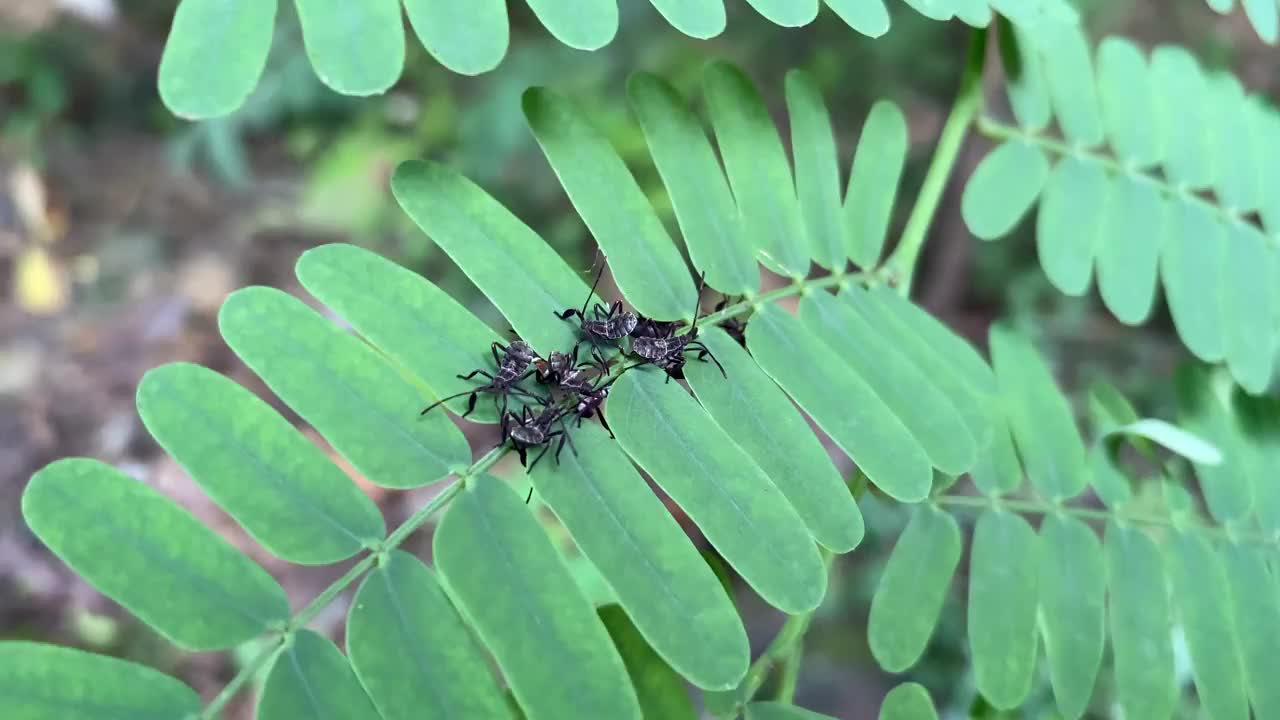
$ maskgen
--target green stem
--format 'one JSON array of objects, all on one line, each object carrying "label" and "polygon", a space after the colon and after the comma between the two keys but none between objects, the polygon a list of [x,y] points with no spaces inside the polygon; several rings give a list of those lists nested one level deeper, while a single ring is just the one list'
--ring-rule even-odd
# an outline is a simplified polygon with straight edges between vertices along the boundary
[{"label": "green stem", "polygon": [[913,275],[930,227],[971,124],[983,105],[982,76],[986,53],[987,34],[985,30],[975,29],[972,33],[972,38],[958,93],[942,131],[927,173],[897,248],[882,269],[889,281],[896,284],[902,294],[907,295],[910,291]]},{"label": "green stem", "polygon": [[778,689],[775,696],[778,703],[791,704],[794,699],[803,652],[803,636],[796,641],[792,650],[784,659],[782,663]]},{"label": "green stem", "polygon": [[227,703],[238,693],[242,686],[263,668],[268,665],[285,646],[283,636],[265,648],[237,673],[235,677],[227,684],[203,711],[200,716],[201,720],[215,720]]}]

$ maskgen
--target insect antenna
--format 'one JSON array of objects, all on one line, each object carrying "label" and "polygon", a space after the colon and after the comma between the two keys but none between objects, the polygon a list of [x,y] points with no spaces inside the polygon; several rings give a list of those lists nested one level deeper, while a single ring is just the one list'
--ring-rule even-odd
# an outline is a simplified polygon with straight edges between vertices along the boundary
[{"label": "insect antenna", "polygon": [[696,298],[695,299],[695,306],[693,318],[690,329],[690,334],[695,333],[701,301],[701,297],[702,293],[705,288],[705,269],[700,275]]},{"label": "insect antenna", "polygon": [[420,412],[420,416],[427,414],[431,410],[440,405],[450,400],[468,395],[476,391],[472,390],[469,390],[447,396],[439,399],[435,402],[428,406]]}]

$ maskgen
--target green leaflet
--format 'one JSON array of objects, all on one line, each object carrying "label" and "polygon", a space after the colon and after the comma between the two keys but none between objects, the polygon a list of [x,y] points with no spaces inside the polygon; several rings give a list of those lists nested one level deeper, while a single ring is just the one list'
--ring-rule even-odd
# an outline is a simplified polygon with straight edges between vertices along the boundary
[{"label": "green leaflet", "polygon": [[174,720],[178,718],[194,718],[201,710],[200,697],[180,681],[147,667],[109,657],[57,646],[17,641],[0,642],[0,697],[4,698],[6,717],[16,720],[103,720],[105,715],[132,720]]},{"label": "green leaflet", "polygon": [[931,504],[921,504],[913,508],[910,521],[896,543],[873,596],[868,623],[868,640],[873,655],[882,668],[891,672],[902,672],[913,666],[923,653],[939,619],[945,598],[961,555],[961,534],[954,517]]},{"label": "green leaflet", "polygon": [[1040,624],[1057,707],[1065,718],[1072,719],[1082,717],[1088,707],[1102,659],[1104,644],[1104,599],[1106,588],[1102,547],[1093,531],[1079,519],[1057,514],[1048,514],[1041,525]]},{"label": "green leaflet", "polygon": [[993,398],[989,404],[992,431],[989,443],[979,451],[974,467],[970,471],[970,476],[978,490],[987,495],[996,496],[1013,492],[1021,486],[1023,478],[1023,470],[1019,460],[1002,401]]},{"label": "green leaflet", "polygon": [[891,689],[882,702],[878,716],[879,720],[937,720],[937,713],[930,696],[925,688],[915,682],[904,682]]},{"label": "green leaflet", "polygon": [[1107,524],[1105,544],[1106,575],[1109,592],[1109,631],[1114,658],[1113,665],[1117,699],[1127,717],[1171,717],[1176,701],[1175,670],[1170,633],[1170,610],[1162,559],[1155,543],[1140,530],[1121,526],[1112,521]]},{"label": "green leaflet", "polygon": [[1183,196],[1173,200],[1171,220],[1174,229],[1166,239],[1161,251],[1160,272],[1166,298],[1175,327],[1187,348],[1200,359],[1209,362],[1216,362],[1224,358],[1222,321],[1225,316],[1225,293],[1228,244],[1226,229],[1214,209],[1193,198]]},{"label": "green leaflet", "polygon": [[719,148],[742,220],[741,227],[752,247],[770,268],[782,274],[798,278],[807,276],[809,270],[808,243],[798,241],[805,231],[785,150],[762,99],[754,85],[741,69],[724,62],[711,62],[703,71],[704,93]]},{"label": "green leaflet", "polygon": [[405,11],[421,43],[434,58],[448,69],[463,75],[476,75],[492,70],[500,64],[508,48],[509,32],[506,3],[501,0],[472,0],[466,3],[458,3],[445,0],[404,0]]},{"label": "green leaflet", "polygon": [[823,291],[805,295],[800,303],[800,319],[812,334],[823,339],[834,352],[873,389],[875,394],[907,430],[928,456],[932,465],[948,475],[958,475],[967,471],[976,459],[976,447],[962,417],[944,393],[901,352],[886,343],[873,326],[848,304]]},{"label": "green leaflet", "polygon": [[1034,530],[1019,516],[1002,511],[983,511],[974,531],[970,568],[968,618],[968,634],[977,689],[997,709],[1009,709],[1020,706],[1030,690],[1037,649],[1036,633],[1037,587],[1040,570],[1039,542]]},{"label": "green leaflet", "polygon": [[159,67],[158,88],[163,102],[177,115],[192,120],[216,117],[227,114],[239,107],[254,89],[264,69],[271,43],[276,11],[276,0],[182,0],[177,8]]},{"label": "green leaflet", "polygon": [[791,705],[775,702],[752,702],[746,705],[744,716],[745,720],[836,720],[835,718]]},{"label": "green leaflet", "polygon": [[1130,481],[1118,463],[1116,453],[1119,443],[1107,440],[1113,433],[1127,439],[1144,454],[1148,454],[1150,447],[1142,436],[1124,434],[1121,428],[1140,422],[1137,412],[1119,390],[1105,381],[1097,381],[1088,390],[1088,409],[1094,442],[1089,451],[1088,459],[1092,484],[1097,495],[1109,509],[1115,510],[1132,498]]},{"label": "green leaflet", "polygon": [[86,459],[64,459],[53,462],[35,474],[22,495],[22,515],[36,536],[80,576],[179,646],[192,650],[219,650],[232,647],[289,618],[289,606],[282,588],[263,570],[188,513],[151,488],[102,463]]},{"label": "green leaflet", "polygon": [[1126,174],[1109,179],[1105,194],[1111,198],[1110,211],[1101,226],[1096,248],[1097,260],[1097,280],[1101,296],[1110,311],[1122,322],[1129,325],[1139,325],[1150,316],[1155,300],[1160,250],[1171,231],[1169,202],[1155,184],[1135,175]]},{"label": "green leaflet", "polygon": [[369,480],[385,487],[410,488],[428,484],[468,466],[471,455],[469,445],[459,429],[441,411],[419,417],[422,403],[416,391],[370,347],[343,331],[288,294],[265,287],[249,287],[230,294],[219,312],[219,327],[226,342],[273,391],[312,425]]},{"label": "green leaflet", "polygon": [[592,717],[640,720],[640,708],[623,666],[593,608],[579,592],[562,559],[522,500],[498,479],[483,474],[467,480],[467,488],[450,504],[433,538],[434,555],[443,584],[465,618],[481,640],[489,648],[528,720],[560,720],[571,717]]},{"label": "green leaflet", "polygon": [[[755,293],[759,286],[759,270],[753,251],[740,227],[738,210],[716,155],[699,121],[684,101],[666,81],[645,72],[631,75],[627,86],[628,98],[643,130],[651,154],[669,195],[691,259],[695,267],[706,271],[706,284],[729,295]],[[681,311],[687,310],[687,301],[683,298]]]},{"label": "green leaflet", "polygon": [[1204,537],[1190,530],[1183,530],[1172,534],[1166,548],[1168,569],[1172,591],[1185,633],[1198,695],[1207,714],[1217,720],[1247,719],[1249,714],[1244,675],[1231,615],[1231,599],[1226,576],[1218,554]]},{"label": "green leaflet", "polygon": [[589,285],[536,233],[474,183],[444,165],[427,161],[409,161],[399,164],[391,181],[392,191],[404,211],[443,250],[506,317],[519,336],[543,353],[572,346],[579,338],[573,324],[558,319],[552,314],[571,307],[579,308],[589,293]]},{"label": "green leaflet", "polygon": [[[829,113],[817,84],[809,73],[796,69],[787,73],[785,84],[786,101],[791,128],[792,150],[795,166],[795,188],[807,233],[810,256],[824,268],[843,271],[848,262],[847,231],[840,193],[840,172],[837,162],[838,154]],[[896,182],[890,183],[882,176],[880,181],[896,189]]]},{"label": "green leaflet", "polygon": [[733,439],[677,384],[664,383],[664,374],[646,369],[630,371],[616,383],[609,404],[610,418],[623,448],[692,519],[715,548],[766,601],[787,613],[797,613],[816,608],[826,591],[826,575],[820,556],[800,517],[762,470],[734,444]]},{"label": "green leaflet", "polygon": [[953,10],[949,7],[950,3],[945,0],[905,0],[915,11],[928,18],[938,21],[945,21],[950,20],[953,15]]},{"label": "green leaflet", "polygon": [[1049,175],[1049,164],[1041,150],[1025,141],[1011,140],[1002,144],[981,161],[966,184],[962,199],[962,215],[970,231],[982,240],[994,240],[1010,232],[1027,212],[1038,197]]},{"label": "green leaflet", "polygon": [[696,38],[705,39],[717,36],[722,33],[726,25],[726,15],[722,0],[650,0],[651,4],[656,8],[671,25],[683,33]]},{"label": "green leaflet", "polygon": [[[734,687],[742,678],[750,661],[747,635],[731,600],[677,523],[612,439],[593,422],[571,430],[577,453],[565,451],[556,465],[549,457],[535,467],[531,477],[538,494],[556,513],[583,554],[593,563],[648,642],[677,671],[701,688],[722,689]],[[616,395],[607,408],[612,415],[620,411],[620,403]]]},{"label": "green leaflet", "polygon": [[1251,224],[1234,220],[1227,228],[1225,274],[1229,280],[1223,284],[1223,321],[1221,326],[1224,337],[1224,354],[1232,375],[1243,388],[1253,394],[1262,394],[1269,388],[1274,373],[1278,334],[1275,313],[1276,306],[1280,301],[1280,292],[1274,287],[1275,277],[1276,250],[1265,236]]},{"label": "green leaflet", "polygon": [[1231,12],[1235,6],[1235,0],[1207,0],[1208,5],[1217,12],[1221,14],[1226,14]]},{"label": "green leaflet", "polygon": [[984,28],[990,25],[992,18],[992,10],[985,0],[952,0],[955,16],[974,28]]},{"label": "green leaflet", "polygon": [[763,16],[776,24],[786,27],[800,27],[808,24],[816,18],[818,10],[818,0],[747,0],[747,2]]},{"label": "green leaflet", "polygon": [[724,332],[715,327],[700,331],[699,337],[725,368],[728,381],[711,362],[690,362],[683,368],[689,384],[708,413],[760,467],[797,511],[818,543],[835,552],[847,552],[859,545],[864,533],[863,519],[856,503],[826,451],[787,397],[760,368],[746,351]]},{"label": "green leaflet", "polygon": [[1095,82],[1090,44],[1080,23],[1047,21],[1038,23],[1030,28],[1027,35],[1040,56],[1042,69],[1057,121],[1066,136],[1074,145],[1086,147],[1100,144],[1104,139]]},{"label": "green leaflet", "polygon": [[1269,45],[1274,45],[1280,32],[1280,27],[1278,27],[1277,3],[1267,0],[1242,0],[1243,7],[1250,21],[1261,39]]},{"label": "green leaflet", "polygon": [[1041,61],[1025,32],[1017,28],[1005,17],[1000,17],[998,24],[999,50],[1007,79],[1005,85],[1009,101],[1020,126],[1031,133],[1043,131],[1052,119],[1049,92],[1045,79]]},{"label": "green leaflet", "polygon": [[596,50],[608,44],[616,36],[619,20],[616,0],[525,0],[543,26],[559,41],[573,48],[581,50]]},{"label": "green leaflet", "polygon": [[881,37],[890,29],[890,17],[884,4],[883,0],[825,0],[826,5],[838,15],[845,23],[858,32],[873,38]]},{"label": "green leaflet", "polygon": [[847,365],[823,362],[802,368],[794,359],[802,357],[827,357],[831,350],[795,318],[771,303],[759,308],[747,326],[748,346],[760,367],[774,379],[854,461],[877,487],[901,502],[917,502],[926,498],[932,486],[932,472],[928,456],[907,430],[876,395],[874,390]]},{"label": "green leaflet", "polygon": [[1224,447],[1227,464],[1240,464],[1238,472],[1252,480],[1255,513],[1262,529],[1271,534],[1280,533],[1280,483],[1274,482],[1273,468],[1280,467],[1280,400],[1266,397],[1260,398],[1238,393],[1233,397],[1233,436],[1236,443]]},{"label": "green leaflet", "polygon": [[220,507],[237,520],[254,539],[278,557],[298,564],[327,564],[347,558],[384,537],[385,527],[381,513],[369,498],[317,448],[265,402],[235,382],[211,370],[193,364],[175,363],[152,369],[145,374],[137,390],[138,412],[148,430]]},{"label": "green leaflet", "polygon": [[1258,174],[1256,163],[1260,148],[1256,148],[1243,86],[1232,74],[1218,72],[1206,80],[1207,98],[1212,105],[1208,108],[1215,174],[1214,192],[1225,206],[1237,211],[1255,210],[1259,198],[1255,190]]},{"label": "green leaflet", "polygon": [[[421,276],[377,254],[352,245],[330,244],[307,250],[298,260],[295,271],[303,286],[385,354],[429,386],[438,398],[475,388],[482,379],[462,380],[456,376],[478,368],[491,372],[497,370],[489,346],[503,339],[445,292]],[[497,414],[491,402],[482,401],[467,419],[478,422],[497,422]],[[448,402],[446,407],[459,414],[465,411],[468,400],[465,396]]]},{"label": "green leaflet", "polygon": [[1156,127],[1162,131],[1165,172],[1171,180],[1191,188],[1200,188],[1209,185],[1213,177],[1212,164],[1216,154],[1211,146],[1211,134],[1207,116],[1209,101],[1202,71],[1193,56],[1184,49],[1174,46],[1159,46],[1153,52],[1151,58],[1151,77],[1156,106],[1154,117],[1161,119]]},{"label": "green leaflet", "polygon": [[697,720],[697,714],[683,681],[646,642],[644,636],[637,630],[621,607],[614,604],[599,608],[598,613],[626,667],[636,691],[644,720]]},{"label": "green leaflet", "polygon": [[484,720],[511,717],[487,660],[430,572],[415,556],[394,549],[365,577],[350,606],[346,639],[351,666],[384,720],[417,720],[424,717],[465,720]]},{"label": "green leaflet", "polygon": [[571,102],[544,88],[534,87],[524,93],[522,104],[528,124],[577,210],[610,261],[611,270],[621,292],[638,312],[657,319],[692,319],[690,312],[695,289],[683,260],[644,193],[608,141]]},{"label": "green leaflet", "polygon": [[[864,297],[878,306],[882,314],[876,326],[893,324],[887,318],[892,317],[899,325],[910,329],[911,333],[921,338],[937,357],[944,358],[953,372],[961,377],[966,385],[985,398],[996,396],[998,389],[996,380],[991,368],[972,344],[954,332],[926,310],[904,298],[895,290],[886,286],[880,286],[867,291]],[[922,360],[926,356],[922,351],[916,359]]]},{"label": "green leaflet", "polygon": [[1155,117],[1155,101],[1152,91],[1152,81],[1144,53],[1130,40],[1118,37],[1107,37],[1100,44],[1097,51],[1097,81],[1103,121],[1111,144],[1120,156],[1140,167],[1151,166],[1161,160],[1162,150],[1159,134],[1151,132],[1150,126],[1134,119]]},{"label": "green leaflet", "polygon": [[299,718],[358,720],[382,720],[343,654],[331,641],[311,630],[304,629],[297,631],[277,657],[263,685],[256,712],[258,720],[295,720]]},{"label": "green leaflet", "polygon": [[1225,449],[1224,458],[1226,462],[1218,464],[1197,464],[1195,467],[1203,495],[1211,515],[1220,523],[1243,520],[1253,507],[1253,480],[1240,461],[1248,462],[1248,451],[1240,447],[1235,424],[1228,406],[1212,386],[1212,381],[1207,371],[1201,368],[1188,365],[1180,368],[1175,376],[1175,383],[1178,393],[1180,423],[1186,428],[1217,447]]},{"label": "green leaflet", "polygon": [[[294,0],[303,33],[307,54],[317,75],[325,85],[344,95],[366,96],[383,93],[392,86],[399,77],[404,63],[405,49],[404,29],[399,0],[365,0],[359,3],[351,3],[344,0]],[[351,38],[359,38],[359,42],[351,43]]]},{"label": "green leaflet", "polygon": [[1108,431],[1107,435],[1120,435],[1147,439],[1198,464],[1217,465],[1223,461],[1222,454],[1218,449],[1201,438],[1178,427],[1161,420],[1152,418],[1145,418]]},{"label": "green leaflet", "polygon": [[1222,550],[1222,560],[1232,599],[1232,616],[1255,716],[1259,718],[1280,718],[1280,687],[1274,682],[1276,648],[1280,646],[1280,606],[1277,602],[1280,592],[1273,569],[1268,566],[1268,551],[1259,546],[1227,543]]},{"label": "green leaflet", "polygon": [[850,172],[844,207],[849,245],[847,254],[860,267],[871,268],[877,265],[883,253],[886,236],[892,217],[897,192],[909,148],[909,140],[905,117],[896,104],[884,100],[874,103],[863,127]]},{"label": "green leaflet", "polygon": [[1059,390],[1043,360],[1028,341],[1008,330],[993,325],[989,335],[993,363],[1000,386],[1002,400],[1019,453],[1029,479],[1040,495],[1051,500],[1065,500],[1078,495],[1088,483],[1084,446],[1067,400]]},{"label": "green leaflet", "polygon": [[1075,296],[1083,295],[1089,288],[1094,256],[1114,212],[1116,201],[1111,192],[1113,186],[1100,164],[1071,154],[1060,161],[1049,178],[1037,217],[1036,237],[1040,263],[1049,279],[1062,293]]}]

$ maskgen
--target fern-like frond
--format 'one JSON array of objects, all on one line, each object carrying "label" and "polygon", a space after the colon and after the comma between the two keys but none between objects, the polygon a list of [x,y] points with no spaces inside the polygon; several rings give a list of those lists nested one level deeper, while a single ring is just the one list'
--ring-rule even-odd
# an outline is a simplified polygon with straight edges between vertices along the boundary
[{"label": "fern-like frond", "polygon": [[[1124,324],[1144,323],[1154,308],[1157,285],[1162,285],[1177,331],[1188,348],[1203,361],[1225,363],[1237,381],[1252,393],[1262,393],[1272,381],[1280,349],[1280,208],[1275,163],[1264,161],[1280,151],[1280,115],[1261,97],[1245,93],[1234,76],[1205,72],[1184,49],[1166,46],[1156,48],[1149,60],[1130,41],[1109,37],[1098,47],[1095,64],[1082,33],[1075,25],[1045,24],[1032,28],[1005,29],[1002,46],[1011,72],[1009,95],[1018,125],[1010,126],[988,117],[980,120],[980,129],[1001,142],[974,171],[963,198],[964,217],[973,234],[988,240],[1003,235],[1039,200],[1035,231],[1040,262],[1052,284],[1069,296],[1087,293],[1094,276],[1104,303]],[[1051,118],[1056,118],[1062,140],[1046,133]]]}]

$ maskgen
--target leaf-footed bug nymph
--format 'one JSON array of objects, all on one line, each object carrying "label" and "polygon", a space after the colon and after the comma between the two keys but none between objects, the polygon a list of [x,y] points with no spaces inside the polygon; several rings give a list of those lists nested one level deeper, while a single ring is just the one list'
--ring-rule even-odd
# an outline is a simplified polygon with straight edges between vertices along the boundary
[{"label": "leaf-footed bug nymph", "polygon": [[723,366],[702,342],[697,340],[697,303],[700,299],[705,282],[705,272],[700,277],[697,300],[695,304],[695,318],[688,332],[680,335],[675,334],[679,326],[678,322],[660,322],[645,320],[642,330],[644,334],[638,332],[632,340],[631,352],[648,362],[666,371],[668,383],[672,378],[683,379],[683,368],[686,362],[685,353],[697,350],[697,360],[710,359],[727,379]]},{"label": "leaf-footed bug nymph", "polygon": [[469,380],[478,375],[487,379],[488,383],[456,394],[441,398],[421,411],[420,415],[425,415],[431,410],[449,400],[469,394],[468,408],[461,416],[467,417],[475,409],[478,393],[490,393],[495,395],[495,404],[501,417],[507,413],[507,396],[512,395],[537,401],[537,396],[519,388],[517,384],[537,371],[529,368],[537,358],[536,352],[525,342],[516,339],[508,347],[494,341],[491,346],[491,351],[498,370],[495,375],[481,369],[477,369],[465,375],[457,375],[459,379]]}]

